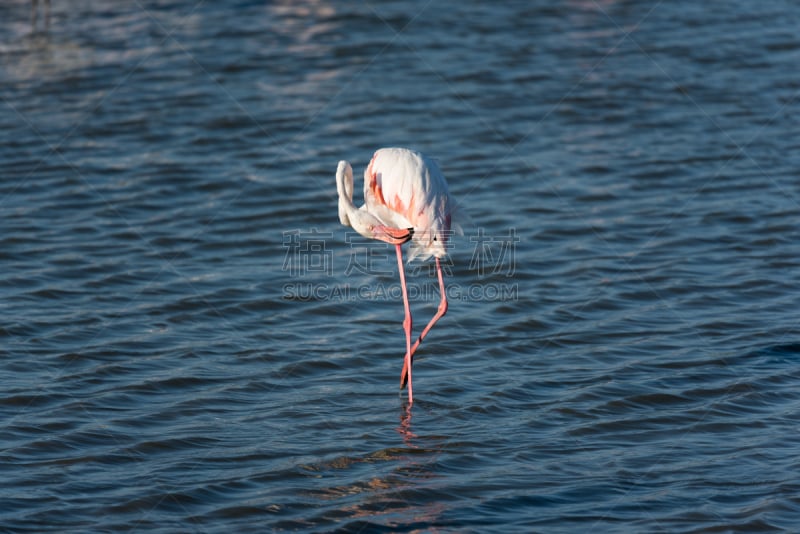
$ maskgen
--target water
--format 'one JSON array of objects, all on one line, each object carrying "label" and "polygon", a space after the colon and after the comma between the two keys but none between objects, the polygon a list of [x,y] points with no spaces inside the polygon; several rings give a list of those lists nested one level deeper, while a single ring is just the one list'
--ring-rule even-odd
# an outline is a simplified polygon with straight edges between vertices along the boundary
[{"label": "water", "polygon": [[[116,531],[473,531],[477,532],[792,531],[800,521],[800,370],[798,176],[800,8],[793,2],[580,2],[277,2],[53,2],[50,28],[31,32],[29,4],[20,0],[0,5],[0,355],[0,530],[13,532]],[[423,343],[415,364],[415,403],[409,413],[397,388],[404,342],[393,250],[355,240],[337,221],[334,173],[338,159],[350,159],[359,180],[374,148],[411,145],[437,158],[472,225],[455,241],[447,267],[451,309]],[[439,299],[428,264],[408,265],[416,332],[432,317]]]}]

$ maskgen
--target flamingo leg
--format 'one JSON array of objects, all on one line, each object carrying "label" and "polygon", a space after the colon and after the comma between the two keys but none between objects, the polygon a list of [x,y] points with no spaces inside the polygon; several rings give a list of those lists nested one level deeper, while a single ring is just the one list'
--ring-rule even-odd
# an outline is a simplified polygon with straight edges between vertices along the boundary
[{"label": "flamingo leg", "polygon": [[405,314],[403,325],[406,337],[406,345],[407,349],[405,354],[403,370],[403,375],[405,378],[407,368],[408,386],[408,392],[409,406],[413,403],[412,385],[411,376],[411,357],[412,353],[411,346],[411,339],[412,319],[409,302],[402,257],[402,249],[400,244],[396,244],[396,248],[399,272],[403,295]]},{"label": "flamingo leg", "polygon": [[[440,296],[441,296],[439,307],[436,313],[417,339],[410,352],[411,356],[408,362],[408,366],[404,365],[401,375],[401,390],[405,385],[407,377],[410,386],[410,371],[413,360],[413,354],[414,354],[424,338],[433,326],[440,318],[446,314],[448,307],[445,288],[443,280],[443,276],[439,258],[435,258],[439,283]],[[408,377],[406,376],[408,370]]]}]

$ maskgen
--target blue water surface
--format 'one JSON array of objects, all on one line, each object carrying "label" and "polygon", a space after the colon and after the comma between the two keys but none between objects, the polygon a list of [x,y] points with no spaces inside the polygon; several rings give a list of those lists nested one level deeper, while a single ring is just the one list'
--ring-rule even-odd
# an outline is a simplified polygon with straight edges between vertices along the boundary
[{"label": "blue water surface", "polygon": [[[56,0],[32,22],[30,2],[17,0],[0,4],[0,530],[11,532],[329,532],[794,532],[800,522],[800,173],[800,35],[800,6],[793,2],[637,2],[608,0],[511,2],[139,1],[126,3]],[[436,158],[467,221],[445,264],[450,310],[426,338],[415,358],[413,407],[397,388],[405,345],[394,249],[364,240],[338,223],[334,170],[340,158],[352,161],[359,190],[363,169],[380,146],[409,146]],[[437,310],[439,286],[430,262],[406,265],[416,333]]]}]

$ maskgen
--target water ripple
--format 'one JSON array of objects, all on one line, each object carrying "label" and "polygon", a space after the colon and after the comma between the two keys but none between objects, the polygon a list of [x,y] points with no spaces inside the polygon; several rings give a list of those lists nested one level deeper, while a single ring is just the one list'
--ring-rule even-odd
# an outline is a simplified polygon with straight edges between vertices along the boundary
[{"label": "water ripple", "polygon": [[[793,531],[800,517],[796,436],[800,410],[797,188],[797,6],[734,2],[722,12],[697,2],[640,6],[616,1],[508,4],[235,2],[232,6],[176,0],[124,5],[53,1],[50,26],[31,29],[30,3],[19,0],[0,4],[0,268],[0,437],[0,460],[5,467],[0,529],[17,532],[142,530],[455,531]],[[359,176],[375,147],[412,146],[437,157],[459,205],[471,218],[447,262],[450,309],[415,355],[415,404],[409,412],[397,387],[403,356],[402,310],[393,249],[361,247],[336,221],[335,162],[350,159]],[[439,297],[435,275],[426,265],[407,266],[416,332],[434,315]]]}]

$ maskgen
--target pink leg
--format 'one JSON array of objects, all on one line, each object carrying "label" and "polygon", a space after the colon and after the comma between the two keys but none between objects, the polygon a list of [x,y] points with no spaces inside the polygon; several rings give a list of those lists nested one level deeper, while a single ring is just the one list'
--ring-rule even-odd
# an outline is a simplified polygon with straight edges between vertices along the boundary
[{"label": "pink leg", "polygon": [[407,348],[404,361],[404,377],[407,368],[408,382],[408,391],[409,405],[413,403],[412,385],[411,378],[411,340],[412,318],[410,308],[402,258],[402,252],[401,245],[397,243],[396,248],[400,278],[403,294],[405,313],[405,318],[403,324],[406,336],[406,344]]},{"label": "pink leg", "polygon": [[[413,363],[413,354],[414,354],[424,338],[433,326],[440,318],[446,314],[448,307],[443,279],[443,276],[439,258],[435,258],[439,283],[440,294],[441,298],[437,312],[422,332],[412,348],[411,349],[411,357],[407,368],[404,364],[404,367],[401,376],[401,389],[406,384],[406,373],[407,369],[410,373],[411,364]],[[410,383],[410,374],[409,376],[409,385]]]}]

